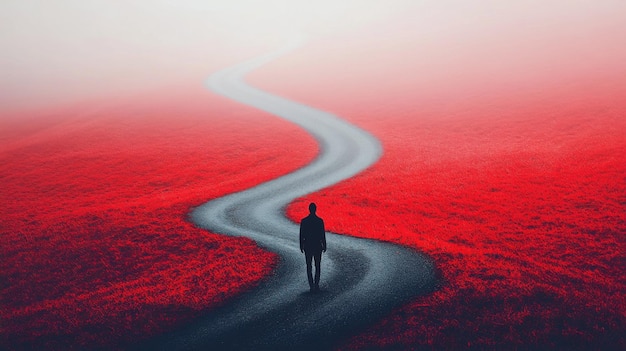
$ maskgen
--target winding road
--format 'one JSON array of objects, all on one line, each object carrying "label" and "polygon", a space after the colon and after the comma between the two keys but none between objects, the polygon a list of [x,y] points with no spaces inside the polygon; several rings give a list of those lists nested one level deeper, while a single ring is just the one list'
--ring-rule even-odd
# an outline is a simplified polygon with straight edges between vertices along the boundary
[{"label": "winding road", "polygon": [[[285,207],[295,199],[352,177],[376,162],[382,153],[381,145],[373,136],[333,115],[249,86],[244,79],[247,73],[297,48],[301,42],[297,40],[276,51],[215,73],[206,82],[213,92],[273,114],[300,126],[317,140],[320,150],[313,162],[291,173],[249,189],[212,200],[192,211],[190,216],[193,223],[212,232],[251,238],[264,248],[280,255],[280,262],[272,275],[255,288],[179,330],[155,338],[133,348],[170,350],[223,349],[329,349],[345,338],[382,318],[395,307],[431,290],[434,285],[434,265],[430,259],[412,249],[382,242],[327,233],[328,250],[322,261],[321,293],[309,293],[303,254],[299,252],[298,225],[284,217]],[[324,213],[324,204],[319,203],[319,212],[332,226],[332,213]]]}]

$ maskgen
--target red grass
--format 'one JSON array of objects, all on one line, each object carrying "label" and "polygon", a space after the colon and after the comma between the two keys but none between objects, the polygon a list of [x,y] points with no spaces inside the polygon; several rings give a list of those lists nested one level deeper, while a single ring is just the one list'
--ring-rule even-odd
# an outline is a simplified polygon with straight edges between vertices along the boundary
[{"label": "red grass", "polygon": [[[622,134],[625,126],[618,118],[603,118],[601,127],[584,117],[567,116],[546,122],[545,118],[510,117],[505,121],[431,121],[419,123],[387,120],[385,124],[369,127],[385,140],[386,155],[378,165],[358,178],[295,203],[288,213],[295,219],[309,200],[319,203],[331,230],[401,243],[424,251],[433,257],[445,280],[440,290],[399,310],[364,336],[357,338],[354,345],[432,345],[438,348],[455,348],[473,345],[507,347],[579,347],[588,348],[624,345],[626,286],[623,279],[626,225],[625,206],[626,143]],[[392,133],[411,144],[391,140]]]},{"label": "red grass", "polygon": [[[259,71],[251,80],[284,95],[336,113],[373,132],[384,144],[385,154],[379,163],[358,177],[298,201],[287,210],[292,218],[302,218],[308,201],[318,201],[320,213],[332,231],[387,240],[415,247],[432,256],[441,272],[442,284],[434,294],[414,300],[345,345],[347,349],[374,346],[450,349],[473,347],[507,349],[626,348],[626,286],[623,280],[626,224],[626,114],[623,57],[617,48],[626,47],[614,35],[569,35],[559,32],[541,33],[541,44],[510,35],[486,37],[487,44],[462,37],[436,42],[416,41],[412,24],[397,22],[401,35],[391,36],[380,26],[365,36],[366,40],[340,35],[314,44]],[[48,119],[46,129],[6,131],[1,152],[2,204],[1,289],[3,342],[16,348],[79,347],[109,340],[114,343],[158,332],[183,321],[245,289],[269,272],[275,259],[249,241],[212,235],[194,228],[184,220],[189,207],[234,190],[243,189],[304,164],[314,155],[314,145],[300,130],[266,116],[257,120],[252,112],[233,103],[201,97],[185,90],[184,97],[112,106]],[[297,145],[302,154],[288,155],[281,151],[286,144]],[[279,75],[289,66],[289,78]]]},{"label": "red grass", "polygon": [[[0,155],[2,189],[0,268],[0,290],[2,349],[62,349],[101,346],[110,347],[167,330],[225,301],[230,297],[254,285],[270,272],[277,259],[275,255],[261,250],[249,239],[219,236],[196,228],[185,219],[191,207],[227,193],[247,188],[287,172],[309,161],[315,153],[314,143],[298,128],[274,118],[211,95],[200,86],[196,88],[179,87],[180,97],[158,94],[100,105],[90,104],[43,113],[27,123],[14,121],[3,128]],[[300,152],[286,154],[280,150],[286,145],[297,145]]]},{"label": "red grass", "polygon": [[[437,56],[439,52],[407,50],[401,62],[397,62],[398,53],[383,49],[355,55],[360,48],[385,47],[387,40],[373,33],[364,47],[350,37],[321,41],[256,73],[252,81],[268,89],[341,115],[375,134],[383,143],[385,153],[379,163],[355,178],[295,202],[287,210],[291,219],[302,218],[309,200],[317,203],[330,231],[390,241],[414,247],[432,256],[443,278],[435,294],[416,299],[343,346],[347,348],[387,347],[449,349],[467,348],[526,349],[622,349],[626,348],[626,284],[623,278],[626,261],[626,104],[623,66],[601,67],[603,72],[614,70],[614,75],[594,74],[594,61],[584,71],[565,62],[550,74],[527,77],[524,63],[501,53],[493,61],[506,62],[512,69],[494,73],[494,68],[480,64],[481,48],[466,44],[474,50],[450,58],[453,71],[461,65],[469,74],[455,75],[444,67],[440,71],[412,66],[413,62],[429,67],[429,55]],[[305,73],[299,83],[276,80],[282,66]]]}]

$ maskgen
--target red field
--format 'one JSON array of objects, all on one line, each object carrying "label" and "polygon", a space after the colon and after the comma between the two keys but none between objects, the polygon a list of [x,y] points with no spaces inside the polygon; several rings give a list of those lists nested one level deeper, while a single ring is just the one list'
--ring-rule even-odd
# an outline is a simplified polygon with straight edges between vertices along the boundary
[{"label": "red field", "polygon": [[[414,247],[431,255],[442,273],[442,285],[439,291],[402,308],[364,335],[355,339],[349,346],[432,345],[434,349],[495,346],[508,349],[519,347],[583,349],[620,349],[626,346],[626,285],[623,278],[626,247],[626,155],[625,125],[619,116],[602,116],[599,121],[583,113],[576,116],[556,113],[549,120],[527,107],[523,113],[513,113],[504,120],[469,121],[462,117],[441,121],[427,117],[418,123],[390,118],[381,123],[371,120],[361,123],[384,140],[386,153],[379,164],[356,179],[296,202],[289,210],[290,218],[302,217],[302,208],[310,201],[317,202],[330,230],[394,242]],[[593,114],[597,107],[589,107],[587,112]]]},{"label": "red field", "polygon": [[[385,153],[379,163],[359,176],[294,203],[287,211],[291,218],[300,219],[308,201],[316,201],[330,231],[390,241],[413,247],[430,255],[440,271],[440,285],[435,293],[411,302],[344,344],[343,348],[506,349],[626,349],[626,285],[624,277],[626,241],[626,74],[623,29],[608,20],[599,23],[567,18],[547,29],[537,23],[515,23],[507,32],[471,18],[459,7],[457,16],[425,28],[410,18],[378,26],[363,34],[339,33],[317,41],[253,74],[250,81],[269,90],[337,114],[370,131],[382,141]],[[1,223],[0,228],[0,349],[78,349],[94,345],[108,347],[168,330],[254,285],[270,272],[277,258],[246,239],[214,235],[193,227],[185,218],[191,207],[210,199],[263,182],[309,162],[317,151],[312,140],[299,129],[277,119],[208,94],[204,89],[182,86],[146,96],[43,112],[19,123],[3,117],[0,136]]]},{"label": "red field", "polygon": [[[93,103],[31,115],[23,122],[4,120],[0,157],[2,192],[0,260],[1,349],[64,349],[114,345],[168,330],[252,286],[271,271],[278,257],[258,248],[252,240],[217,235],[195,228],[185,218],[191,207],[227,193],[246,188],[285,173],[309,161],[316,151],[314,143],[296,127],[274,118],[211,95],[198,84],[197,88],[178,87],[179,95],[154,94],[138,98],[98,104]],[[284,145],[298,145],[299,153],[283,153]]]},{"label": "red field", "polygon": [[[386,38],[373,32],[366,45],[348,36],[321,41],[254,74],[252,81],[266,89],[338,114],[372,132],[382,141],[385,152],[380,162],[357,177],[297,201],[287,209],[291,219],[301,218],[307,202],[315,201],[330,231],[406,244],[432,256],[441,274],[441,287],[433,294],[419,299],[393,312],[388,318],[343,345],[347,349],[379,347],[442,349],[626,349],[626,284],[624,278],[626,240],[626,84],[624,67],[619,62],[615,37],[577,39],[583,46],[570,45],[557,33],[529,46],[523,61],[507,47],[507,41],[492,43],[487,50],[471,40],[460,48],[428,43],[400,58]],[[269,79],[280,74],[281,66],[304,72],[298,84]],[[558,53],[550,48],[560,39],[568,49]]]}]

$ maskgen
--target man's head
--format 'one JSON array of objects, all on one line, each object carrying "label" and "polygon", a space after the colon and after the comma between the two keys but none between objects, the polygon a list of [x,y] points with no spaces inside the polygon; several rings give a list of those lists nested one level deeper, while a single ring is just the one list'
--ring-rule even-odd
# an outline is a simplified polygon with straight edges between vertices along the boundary
[{"label": "man's head", "polygon": [[309,208],[309,210],[311,214],[315,214],[316,213],[316,209],[317,207],[315,203],[310,203]]}]

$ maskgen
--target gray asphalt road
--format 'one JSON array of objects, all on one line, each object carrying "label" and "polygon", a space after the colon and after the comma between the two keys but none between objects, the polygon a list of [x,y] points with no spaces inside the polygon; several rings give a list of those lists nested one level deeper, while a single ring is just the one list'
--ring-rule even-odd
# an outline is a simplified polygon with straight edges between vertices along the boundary
[{"label": "gray asphalt road", "polygon": [[[190,216],[195,224],[212,232],[252,238],[262,247],[280,255],[280,262],[274,273],[257,287],[183,328],[136,346],[145,349],[181,350],[220,349],[326,349],[386,315],[394,308],[432,289],[435,280],[433,263],[425,256],[411,249],[387,243],[327,233],[328,250],[322,261],[321,293],[309,293],[305,270],[304,255],[299,252],[298,225],[284,217],[285,206],[297,198],[335,184],[359,173],[377,161],[382,153],[381,145],[373,136],[333,115],[263,91],[246,84],[244,75],[266,63],[297,48],[299,43],[295,41],[277,51],[217,72],[208,79],[207,85],[213,92],[273,114],[300,126],[317,139],[321,151],[313,162],[298,170],[250,189],[213,200],[193,210]],[[332,225],[332,213],[324,212],[324,203],[319,203],[319,214]]]}]

